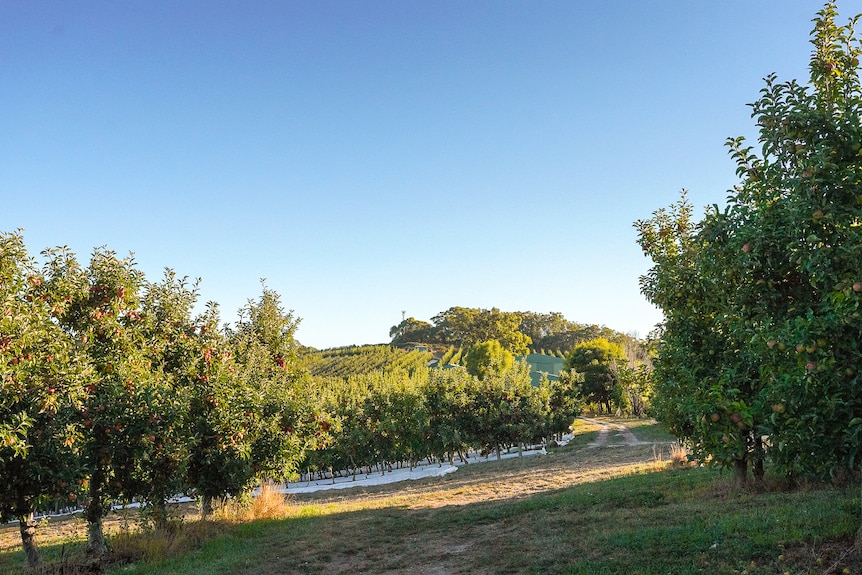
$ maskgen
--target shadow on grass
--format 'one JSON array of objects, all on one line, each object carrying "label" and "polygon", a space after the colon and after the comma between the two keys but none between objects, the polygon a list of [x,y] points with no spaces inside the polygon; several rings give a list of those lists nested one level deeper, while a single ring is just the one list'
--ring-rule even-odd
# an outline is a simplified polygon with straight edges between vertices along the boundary
[{"label": "shadow on grass", "polygon": [[[857,490],[820,487],[794,491],[739,492],[730,488],[730,475],[698,467],[657,471],[650,461],[653,445],[591,449],[575,443],[544,456],[531,456],[462,467],[456,474],[399,484],[296,496],[289,519],[224,525],[197,538],[186,532],[171,551],[140,539],[148,534],[127,534],[131,548],[150,548],[146,561],[132,556],[124,558],[138,563],[113,566],[111,573],[178,575],[320,573],[404,573],[461,575],[471,573],[593,573],[740,573],[757,574],[822,572],[817,562],[853,567],[853,555],[841,554],[859,525]],[[79,555],[83,543],[42,545],[46,560]],[[0,573],[22,573],[24,554],[0,553]],[[183,531],[206,522],[190,522]]]},{"label": "shadow on grass", "polygon": [[765,493],[726,493],[725,479],[713,470],[682,469],[631,476],[573,486],[520,499],[428,508],[411,508],[404,505],[315,516],[314,507],[291,519],[241,525],[204,544],[199,550],[172,561],[131,567],[118,572],[140,574],[157,573],[183,575],[201,574],[352,573],[574,573],[783,573],[787,568],[787,550],[823,546],[855,532],[859,519],[848,509],[854,505],[855,490],[834,489]]}]

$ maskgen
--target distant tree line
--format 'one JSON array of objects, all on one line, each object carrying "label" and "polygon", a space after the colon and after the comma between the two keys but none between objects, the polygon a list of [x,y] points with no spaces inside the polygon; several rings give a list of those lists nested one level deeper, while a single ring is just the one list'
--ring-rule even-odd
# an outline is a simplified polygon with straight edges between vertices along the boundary
[{"label": "distant tree line", "polygon": [[602,337],[610,341],[622,344],[627,350],[637,354],[631,359],[646,360],[646,351],[637,350],[638,345],[631,345],[638,340],[633,336],[621,333],[604,326],[579,324],[568,320],[560,313],[506,312],[496,308],[488,309],[468,308],[455,306],[437,314],[428,322],[409,317],[390,329],[391,345],[402,346],[421,343],[449,347],[467,349],[477,343],[496,339],[505,349],[516,355],[547,352],[564,356],[580,343]]}]

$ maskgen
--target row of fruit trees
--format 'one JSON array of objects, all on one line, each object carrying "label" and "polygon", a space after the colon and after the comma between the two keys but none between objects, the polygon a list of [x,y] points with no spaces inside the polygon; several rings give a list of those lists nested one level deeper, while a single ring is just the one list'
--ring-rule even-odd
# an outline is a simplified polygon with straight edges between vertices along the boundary
[{"label": "row of fruit trees", "polygon": [[168,270],[160,281],[149,282],[131,260],[104,249],[96,249],[86,267],[67,248],[45,250],[39,265],[27,251],[21,233],[0,233],[0,520],[18,519],[29,564],[40,565],[34,511],[65,505],[82,505],[88,525],[88,552],[97,558],[108,551],[101,521],[113,503],[139,501],[148,519],[161,526],[168,521],[168,502],[179,493],[199,497],[204,515],[211,513],[213,501],[227,497],[246,497],[263,478],[279,481],[295,477],[298,470],[352,470],[379,465],[414,464],[424,459],[444,460],[469,449],[495,451],[508,446],[539,441],[565,431],[579,409],[571,385],[545,382],[534,388],[525,363],[480,379],[462,370],[397,369],[355,377],[311,378],[301,364],[294,335],[299,320],[282,308],[278,294],[265,286],[259,298],[249,301],[233,324],[222,324],[216,304],[197,314],[198,286]]}]

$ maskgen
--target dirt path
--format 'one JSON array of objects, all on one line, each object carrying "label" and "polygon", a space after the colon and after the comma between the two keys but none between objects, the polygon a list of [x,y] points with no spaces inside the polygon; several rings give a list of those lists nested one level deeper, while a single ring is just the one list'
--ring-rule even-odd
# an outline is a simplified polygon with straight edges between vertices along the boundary
[{"label": "dirt path", "polygon": [[648,443],[639,441],[632,431],[622,424],[612,423],[596,419],[581,417],[582,421],[600,428],[599,434],[595,441],[586,446],[590,448],[630,446],[637,445],[642,445]]}]

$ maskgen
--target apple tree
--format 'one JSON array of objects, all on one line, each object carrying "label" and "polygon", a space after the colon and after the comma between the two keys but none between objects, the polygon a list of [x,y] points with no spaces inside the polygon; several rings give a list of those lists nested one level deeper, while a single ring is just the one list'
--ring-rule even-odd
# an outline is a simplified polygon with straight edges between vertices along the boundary
[{"label": "apple tree", "polygon": [[193,440],[189,465],[189,483],[202,498],[205,513],[209,510],[213,499],[228,496],[247,496],[256,483],[264,479],[283,480],[296,471],[306,450],[326,443],[332,423],[318,409],[304,371],[300,368],[294,336],[299,320],[283,310],[278,294],[264,286],[262,295],[256,300],[250,300],[242,310],[236,326],[220,337],[216,333],[217,313],[205,315],[204,332],[210,339],[202,357],[206,368],[200,377],[192,404]]},{"label": "apple tree", "polygon": [[641,280],[641,289],[648,299],[664,311],[665,319],[660,331],[653,375],[655,390],[651,411],[673,434],[688,441],[695,457],[712,461],[735,469],[737,483],[744,483],[750,462],[760,462],[754,423],[758,381],[755,362],[739,337],[744,337],[746,330],[740,327],[740,316],[733,309],[741,274],[735,271],[724,250],[727,218],[713,209],[711,225],[692,223],[692,208],[684,194],[682,199],[669,210],[657,210],[652,219],[636,222],[642,248],[653,260],[654,266]]},{"label": "apple tree", "polygon": [[857,468],[862,418],[862,401],[857,391],[862,360],[859,349],[862,303],[862,187],[862,91],[859,80],[860,47],[852,19],[847,26],[837,26],[835,4],[831,1],[816,15],[808,86],[767,77],[759,99],[751,106],[759,128],[760,156],[739,137],[728,142],[741,182],[730,193],[726,209],[710,208],[701,223],[691,223],[691,208],[684,200],[670,212],[659,210],[651,220],[637,222],[640,244],[655,265],[642,280],[642,292],[666,314],[656,362],[655,412],[679,435],[688,438],[696,453],[736,467],[738,479],[743,482],[749,463],[759,476],[766,456],[785,474],[826,476],[840,468]]},{"label": "apple tree", "polygon": [[76,420],[83,394],[81,383],[82,368],[76,348],[57,325],[55,319],[67,302],[53,289],[46,285],[43,277],[28,254],[20,233],[2,233],[0,237],[0,423],[0,520],[18,519],[23,547],[29,566],[36,568],[42,563],[36,539],[36,524],[33,518],[34,508],[50,500],[61,500],[73,505],[77,498],[77,482],[82,478],[77,456],[81,435]]},{"label": "apple tree", "polygon": [[88,553],[99,556],[107,550],[101,521],[114,500],[151,499],[160,490],[172,490],[176,483],[158,484],[166,478],[158,476],[156,461],[161,461],[166,450],[182,449],[183,441],[181,421],[184,406],[169,377],[155,362],[151,347],[152,327],[151,314],[143,309],[142,299],[148,284],[131,258],[119,259],[114,252],[101,248],[93,252],[88,268],[82,268],[70,252],[63,250],[47,251],[46,278],[49,284],[61,286],[67,293],[68,304],[57,320],[68,336],[78,343],[86,357],[87,373],[84,389],[85,395],[79,416],[83,434],[80,451],[87,478],[86,516],[88,523]]}]

